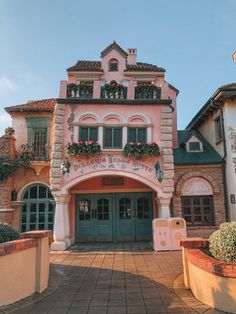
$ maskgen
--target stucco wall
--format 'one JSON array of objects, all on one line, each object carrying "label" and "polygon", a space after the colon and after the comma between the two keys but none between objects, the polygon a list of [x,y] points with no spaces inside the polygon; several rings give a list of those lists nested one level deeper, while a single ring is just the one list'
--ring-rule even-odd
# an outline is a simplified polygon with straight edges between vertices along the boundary
[{"label": "stucco wall", "polygon": [[[29,113],[25,113],[15,112],[11,114],[12,120],[12,127],[14,128],[15,132],[14,137],[15,135],[16,141],[16,149],[18,152],[22,150],[21,145],[24,145],[28,143],[28,133],[26,117],[52,117],[52,114],[48,113],[39,112],[33,113],[35,112]],[[50,137],[50,144],[52,143],[53,135],[53,131],[52,120],[51,118]]]},{"label": "stucco wall", "polygon": [[1,275],[0,294],[0,305],[4,305],[12,303],[17,301],[30,295],[34,293],[35,289],[35,283],[36,275],[35,271],[36,265],[36,247],[28,249],[16,253],[0,257],[0,271]]},{"label": "stucco wall", "polygon": [[7,305],[13,303],[31,295],[35,292],[42,292],[47,288],[49,275],[49,247],[52,235],[51,231],[34,231],[32,232],[22,234],[23,239],[0,244],[0,306]]},{"label": "stucco wall", "polygon": [[230,101],[228,99],[224,106],[223,111],[224,119],[224,123],[226,142],[227,151],[226,162],[226,168],[227,186],[229,199],[230,213],[230,219],[232,220],[236,220],[236,204],[232,204],[230,200],[230,194],[235,195],[236,198],[236,177],[235,166],[233,160],[234,159],[236,155],[231,146],[233,142],[230,138],[231,129],[236,130],[236,111],[235,109],[236,101]]},{"label": "stucco wall", "polygon": [[[234,154],[231,147],[232,143],[229,137],[230,135],[231,129],[236,130],[235,109],[236,100],[226,100],[222,107],[224,128],[226,141],[226,151],[227,149],[226,158],[226,172],[227,184],[228,196],[230,211],[230,220],[236,220],[236,204],[232,204],[230,201],[230,194],[236,195],[236,178],[235,167],[233,161]],[[201,126],[199,130],[203,135],[215,149],[223,158],[224,155],[224,145],[223,141],[216,143],[215,124],[214,120],[221,114],[220,109],[214,112]]]}]

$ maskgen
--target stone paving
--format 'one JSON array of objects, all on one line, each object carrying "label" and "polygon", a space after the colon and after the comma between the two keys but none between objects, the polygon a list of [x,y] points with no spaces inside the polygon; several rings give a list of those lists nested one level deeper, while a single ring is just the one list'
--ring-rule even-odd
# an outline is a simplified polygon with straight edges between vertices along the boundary
[{"label": "stone paving", "polygon": [[51,269],[48,289],[40,295],[36,294],[24,300],[0,309],[0,313],[27,314],[25,313],[40,314],[49,313],[62,314],[66,313],[71,314],[75,313],[82,314],[113,314],[172,313],[224,313],[212,309],[196,300],[190,291],[185,289],[183,285],[181,252],[153,252],[149,243],[138,243],[110,244],[80,244],[72,246],[69,250],[62,252],[51,252]]}]

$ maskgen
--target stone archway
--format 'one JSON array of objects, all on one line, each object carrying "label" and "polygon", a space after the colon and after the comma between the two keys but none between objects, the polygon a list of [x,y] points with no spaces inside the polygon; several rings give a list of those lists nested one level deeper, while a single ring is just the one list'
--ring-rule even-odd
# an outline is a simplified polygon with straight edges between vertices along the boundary
[{"label": "stone archway", "polygon": [[97,177],[116,176],[121,176],[139,181],[143,183],[153,191],[157,193],[157,199],[159,204],[158,211],[158,217],[165,218],[170,217],[170,211],[169,207],[170,201],[172,195],[169,193],[163,193],[160,183],[138,174],[139,173],[133,173],[116,169],[110,170],[100,170],[96,169],[96,171],[91,172],[75,177],[68,182],[62,187],[60,191],[55,191],[53,194],[55,198],[56,202],[56,209],[54,231],[54,241],[52,249],[57,250],[64,249],[73,242],[73,238],[71,238],[70,228],[69,209],[70,189],[74,186],[87,180],[92,179]]},{"label": "stone archway", "polygon": [[176,185],[175,194],[180,197],[182,189],[185,182],[190,179],[196,177],[202,178],[209,182],[212,187],[214,194],[218,194],[220,193],[220,189],[216,181],[209,175],[205,173],[200,172],[202,171],[194,170],[196,171],[191,171],[186,174],[183,175],[179,180]]}]

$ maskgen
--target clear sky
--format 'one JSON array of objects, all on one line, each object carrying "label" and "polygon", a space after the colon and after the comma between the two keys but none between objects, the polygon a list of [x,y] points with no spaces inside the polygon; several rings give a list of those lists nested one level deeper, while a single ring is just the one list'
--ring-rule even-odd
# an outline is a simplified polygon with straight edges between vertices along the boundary
[{"label": "clear sky", "polygon": [[236,0],[113,0],[92,0],[88,1],[74,0],[42,0],[38,1],[26,0],[0,0],[0,135],[4,128],[10,125],[10,119],[3,109],[5,106],[20,104],[29,100],[58,97],[60,80],[66,79],[66,68],[74,64],[78,59],[99,60],[101,51],[114,40],[123,48],[138,48],[138,61],[156,64],[166,69],[166,80],[180,90],[177,100],[178,110],[178,129],[183,129],[195,114],[220,85],[236,82],[236,63],[232,59],[232,54],[236,49]]}]

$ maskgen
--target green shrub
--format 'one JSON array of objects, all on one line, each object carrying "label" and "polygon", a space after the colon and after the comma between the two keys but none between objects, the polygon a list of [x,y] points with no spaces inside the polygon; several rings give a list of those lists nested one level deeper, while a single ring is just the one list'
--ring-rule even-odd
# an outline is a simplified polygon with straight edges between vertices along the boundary
[{"label": "green shrub", "polygon": [[0,224],[0,243],[6,242],[19,239],[20,237],[19,233],[17,231],[16,232],[12,226],[6,223],[2,224]]},{"label": "green shrub", "polygon": [[223,261],[230,262],[236,262],[236,222],[229,222],[221,224],[219,230],[216,231],[212,233],[212,234],[209,238],[209,250],[211,255],[215,258]]}]

